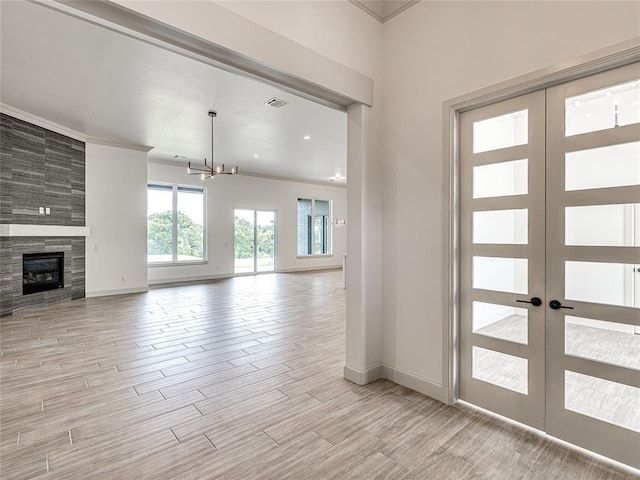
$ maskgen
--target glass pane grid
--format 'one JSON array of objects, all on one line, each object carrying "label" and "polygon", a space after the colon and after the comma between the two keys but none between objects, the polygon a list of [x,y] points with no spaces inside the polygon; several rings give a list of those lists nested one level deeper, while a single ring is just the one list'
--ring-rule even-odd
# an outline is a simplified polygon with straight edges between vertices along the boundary
[{"label": "glass pane grid", "polygon": [[565,153],[565,190],[569,191],[626,186],[640,185],[640,142],[631,142],[615,145]]},{"label": "glass pane grid", "polygon": [[253,210],[235,209],[234,212],[234,269],[235,273],[250,273],[254,272],[254,250],[255,246],[254,237],[254,230],[255,218]]},{"label": "glass pane grid", "polygon": [[528,360],[524,358],[514,356],[475,346],[472,349],[472,374],[473,378],[496,385],[503,388],[527,395],[528,393]]},{"label": "glass pane grid", "polygon": [[473,167],[473,198],[487,198],[528,194],[528,159],[519,160],[496,163]]},{"label": "glass pane grid", "polygon": [[528,144],[528,109],[522,110],[491,118],[473,123],[473,153],[478,153],[525,144]]},{"label": "glass pane grid", "polygon": [[635,281],[633,274],[635,265],[629,264],[598,262],[572,261],[565,261],[565,299],[620,306],[640,308],[640,299],[634,300],[633,285]]},{"label": "glass pane grid", "polygon": [[640,122],[640,82],[636,80],[567,98],[565,102],[565,135],[568,136],[614,128],[620,126],[635,124]]},{"label": "glass pane grid", "polygon": [[472,263],[473,288],[480,289],[525,294],[528,292],[528,259],[514,258],[490,257],[474,256]]},{"label": "glass pane grid", "polygon": [[615,247],[620,246],[627,247],[640,246],[640,203],[634,204],[592,205],[565,208],[565,245],[572,246],[610,246]]},{"label": "glass pane grid", "polygon": [[635,387],[571,371],[566,370],[564,383],[565,391],[565,408],[572,411],[640,433],[640,389]]},{"label": "glass pane grid", "polygon": [[604,363],[640,370],[640,335],[635,334],[635,326],[619,323],[565,315],[565,354],[580,358],[584,358]]},{"label": "glass pane grid", "polygon": [[167,186],[149,185],[147,192],[147,208],[148,212],[147,221],[147,239],[148,263],[173,262],[173,190],[171,186]]},{"label": "glass pane grid", "polygon": [[524,308],[520,308],[503,305],[474,301],[472,303],[472,313],[473,333],[480,335],[501,339],[517,343],[524,344],[528,344],[528,310]]},{"label": "glass pane grid", "polygon": [[257,268],[258,272],[274,271],[275,267],[275,212],[271,211],[256,211],[257,223],[256,230]]},{"label": "glass pane grid", "polygon": [[310,227],[309,223],[312,213],[312,199],[298,199],[297,204],[297,255],[306,255],[312,253],[312,251],[309,247]]},{"label": "glass pane grid", "polygon": [[178,188],[177,197],[177,206],[178,210],[177,215],[177,257],[178,261],[191,261],[202,260],[204,257],[204,212],[203,191],[196,189]]},{"label": "glass pane grid", "polygon": [[528,209],[515,209],[513,210],[503,210],[477,211],[473,212],[473,243],[478,244],[528,244]]}]

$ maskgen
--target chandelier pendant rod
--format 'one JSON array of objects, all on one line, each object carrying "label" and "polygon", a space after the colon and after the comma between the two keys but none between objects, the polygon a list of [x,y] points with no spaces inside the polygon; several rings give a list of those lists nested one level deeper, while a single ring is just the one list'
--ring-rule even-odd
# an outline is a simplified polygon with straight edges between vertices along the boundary
[{"label": "chandelier pendant rod", "polygon": [[190,161],[188,162],[187,175],[201,175],[202,179],[211,178],[221,174],[230,175],[238,174],[238,166],[234,167],[229,171],[225,171],[224,164],[218,167],[214,167],[214,163],[213,156],[214,152],[213,135],[214,134],[213,127],[213,118],[217,116],[216,111],[209,111],[208,114],[211,119],[211,164],[208,166],[206,156],[204,159],[204,167],[192,167]]}]

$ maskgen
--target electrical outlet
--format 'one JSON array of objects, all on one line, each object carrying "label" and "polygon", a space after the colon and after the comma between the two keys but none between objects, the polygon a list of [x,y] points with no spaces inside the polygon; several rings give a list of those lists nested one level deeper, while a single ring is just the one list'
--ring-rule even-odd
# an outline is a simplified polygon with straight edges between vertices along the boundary
[{"label": "electrical outlet", "polygon": [[99,252],[100,250],[100,249],[99,245],[94,245],[94,251]]},{"label": "electrical outlet", "polygon": [[41,215],[45,214],[45,212],[44,207],[40,207],[38,209],[40,215],[41,213]]}]

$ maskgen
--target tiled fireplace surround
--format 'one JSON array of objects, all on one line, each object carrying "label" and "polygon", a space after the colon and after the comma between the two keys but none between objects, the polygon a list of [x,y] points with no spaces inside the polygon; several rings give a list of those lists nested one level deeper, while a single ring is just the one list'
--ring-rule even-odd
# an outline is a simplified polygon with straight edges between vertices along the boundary
[{"label": "tiled fireplace surround", "polygon": [[[0,316],[7,316],[19,311],[85,297],[85,236],[42,236],[41,226],[58,226],[85,227],[85,143],[0,113],[0,226],[4,228],[0,241]],[[26,295],[22,295],[22,257],[24,253],[39,253],[43,252],[64,252],[64,288]],[[9,237],[7,225],[28,225],[36,233],[14,234]],[[39,207],[50,207],[50,215],[40,214]],[[57,235],[55,228],[51,235]]]}]

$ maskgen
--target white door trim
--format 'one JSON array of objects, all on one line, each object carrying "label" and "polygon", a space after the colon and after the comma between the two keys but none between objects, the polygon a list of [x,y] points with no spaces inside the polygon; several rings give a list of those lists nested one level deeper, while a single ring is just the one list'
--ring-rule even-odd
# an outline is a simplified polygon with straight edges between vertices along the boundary
[{"label": "white door trim", "polygon": [[443,382],[443,391],[440,399],[452,405],[458,397],[458,332],[459,310],[458,300],[459,290],[459,150],[458,142],[459,126],[459,114],[465,111],[601,72],[640,61],[640,37],[540,70],[523,76],[446,101],[443,105],[443,186],[443,236],[443,259],[445,263],[443,270],[444,297],[442,378]]}]

